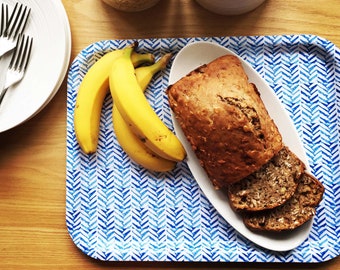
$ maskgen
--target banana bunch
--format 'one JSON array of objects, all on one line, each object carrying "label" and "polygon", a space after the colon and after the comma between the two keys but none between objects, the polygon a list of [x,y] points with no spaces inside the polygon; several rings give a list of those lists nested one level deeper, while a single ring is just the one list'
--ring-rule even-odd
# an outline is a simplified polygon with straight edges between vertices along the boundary
[{"label": "banana bunch", "polygon": [[155,112],[148,102],[139,83],[135,74],[135,69],[131,60],[131,55],[133,51],[133,48],[127,47],[120,56],[116,58],[112,65],[111,71],[109,78],[110,91],[114,101],[114,103],[121,116],[132,131],[144,145],[152,151],[156,155],[164,159],[176,162],[182,161],[185,157],[186,153],[181,143],[177,137],[162,121]]},{"label": "banana bunch", "polygon": [[[154,57],[151,53],[144,54],[140,54],[134,51],[137,44],[135,43],[123,49],[116,50],[106,54],[93,65],[85,76],[79,88],[76,103],[74,118],[74,125],[76,137],[83,152],[89,154],[95,152],[97,147],[99,132],[100,116],[103,102],[109,87],[114,100],[112,113],[113,125],[117,140],[123,149],[135,162],[148,169],[155,171],[168,171],[173,169],[178,161],[183,160],[186,154],[184,149],[177,137],[170,131],[158,117],[149,104],[143,93],[156,73],[165,68],[171,57],[171,54],[166,54],[155,63]],[[143,118],[135,117],[127,118],[127,115],[133,115],[134,114],[144,114]],[[136,126],[143,126],[144,124],[146,128],[136,132]],[[139,66],[142,64],[148,64],[144,66]],[[149,131],[144,135],[145,130]],[[135,95],[138,91],[136,100]]]},{"label": "banana bunch", "polygon": [[[150,170],[157,171],[163,171],[161,172],[172,170],[175,166],[177,162],[170,160],[166,159],[159,156],[153,152],[142,142],[125,121],[121,115],[114,102],[113,109],[113,125],[117,140],[121,146],[124,151],[137,163],[146,168]],[[142,92],[144,92],[152,79],[153,75],[159,71],[165,68],[167,64],[171,57],[171,54],[165,54],[160,60],[152,65],[140,67],[135,69],[136,78],[140,86]]]},{"label": "banana bunch", "polygon": [[[97,148],[99,132],[101,111],[104,100],[109,88],[109,76],[112,64],[116,58],[123,54],[123,49],[118,49],[105,54],[94,64],[93,64],[84,77],[79,87],[76,100],[74,115],[74,127],[77,140],[83,152],[87,154],[94,153]],[[150,64],[154,63],[154,57],[151,53],[143,54],[132,52],[131,59],[134,66],[138,66],[142,64]],[[131,44],[132,49],[137,44]]]}]

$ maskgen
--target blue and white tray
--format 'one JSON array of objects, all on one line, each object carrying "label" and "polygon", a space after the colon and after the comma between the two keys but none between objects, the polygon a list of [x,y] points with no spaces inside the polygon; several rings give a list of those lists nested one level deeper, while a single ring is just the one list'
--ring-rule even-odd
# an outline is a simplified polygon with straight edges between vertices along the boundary
[{"label": "blue and white tray", "polygon": [[[340,50],[332,43],[322,38],[311,35],[287,35],[285,36],[265,36],[151,39],[139,40],[139,52],[152,52],[158,58],[168,52],[176,53],[189,42],[205,40],[218,43],[232,50],[249,63],[266,79],[284,105],[292,119],[303,142],[312,172],[325,185],[325,196],[317,210],[312,230],[308,238],[297,249],[285,252],[274,252],[258,247],[235,231],[216,211],[206,198],[198,186],[185,162],[180,163],[173,172],[165,173],[154,173],[146,170],[131,162],[116,141],[111,119],[112,101],[110,94],[106,96],[101,119],[101,130],[97,154],[89,156],[82,153],[76,140],[73,125],[73,116],[77,90],[80,83],[90,66],[106,52],[131,44],[133,40],[114,40],[102,41],[92,44],[80,52],[73,62],[68,75],[67,110],[66,221],[68,230],[76,246],[86,254],[97,259],[109,261],[191,261],[258,262],[321,262],[329,260],[340,254],[340,125]],[[165,92],[170,68],[155,77],[146,95],[156,111],[167,125],[172,128],[171,116]]]}]

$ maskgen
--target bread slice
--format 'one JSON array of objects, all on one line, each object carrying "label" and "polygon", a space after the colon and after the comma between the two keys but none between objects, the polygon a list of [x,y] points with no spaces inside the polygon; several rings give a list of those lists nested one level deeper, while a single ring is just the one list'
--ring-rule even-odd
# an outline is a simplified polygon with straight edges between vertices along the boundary
[{"label": "bread slice", "polygon": [[202,66],[191,72],[172,85],[168,87],[167,91],[169,102],[177,120],[209,178],[218,189],[233,182],[238,181],[257,170],[266,163],[283,147],[282,139],[277,127],[269,115],[254,84],[248,82],[248,78],[239,59],[231,55],[226,55],[216,59],[208,64]]},{"label": "bread slice", "polygon": [[242,180],[228,186],[227,193],[229,201],[233,209],[237,211],[260,211],[276,207],[282,204],[290,198],[294,193],[298,185],[298,181],[305,169],[305,165],[286,145],[284,148],[260,169]]},{"label": "bread slice", "polygon": [[248,228],[252,230],[269,231],[277,232],[282,231],[292,230],[300,226],[312,218],[316,212],[316,207],[321,201],[324,191],[324,187],[321,182],[311,175],[307,173],[304,173],[299,182],[297,189],[292,198],[282,205],[274,209],[260,212],[248,212],[243,214],[243,221]]}]

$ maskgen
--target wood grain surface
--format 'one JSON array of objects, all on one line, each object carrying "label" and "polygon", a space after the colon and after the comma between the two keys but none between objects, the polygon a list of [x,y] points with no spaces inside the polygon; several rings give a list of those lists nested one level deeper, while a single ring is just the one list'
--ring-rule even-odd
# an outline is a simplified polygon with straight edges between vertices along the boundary
[{"label": "wood grain surface", "polygon": [[[340,257],[320,264],[220,263],[112,262],[96,261],[83,254],[73,243],[68,234],[65,222],[66,120],[66,82],[65,80],[57,94],[47,107],[31,120],[13,129],[0,134],[0,269],[153,269],[316,269],[333,270],[340,269]],[[72,52],[71,61],[85,47],[94,42],[105,39],[116,39],[172,37],[263,35],[298,34],[313,34],[327,39],[340,47],[340,0],[268,0],[256,10],[243,15],[230,17],[213,14],[199,6],[194,0],[162,0],[151,9],[137,13],[126,13],[117,11],[98,0],[62,0],[70,20],[72,35]]]}]

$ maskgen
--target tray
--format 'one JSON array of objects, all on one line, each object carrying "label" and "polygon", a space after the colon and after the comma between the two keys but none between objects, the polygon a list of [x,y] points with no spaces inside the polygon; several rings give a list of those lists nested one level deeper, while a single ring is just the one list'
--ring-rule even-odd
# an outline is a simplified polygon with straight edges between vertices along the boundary
[{"label": "tray", "polygon": [[[295,249],[287,252],[273,252],[257,246],[236,232],[215,210],[199,188],[185,162],[180,163],[173,172],[165,173],[154,173],[146,170],[131,162],[116,141],[111,119],[112,99],[110,95],[106,96],[102,112],[100,140],[97,153],[89,156],[83,154],[76,141],[73,125],[73,114],[78,86],[90,66],[106,52],[118,48],[131,44],[132,40],[105,40],[90,45],[79,53],[71,65],[68,76],[67,105],[67,143],[66,178],[66,222],[69,233],[76,246],[83,252],[92,258],[108,261],[192,261],[209,262],[213,261],[234,262],[308,262],[313,263],[326,261],[340,255],[340,222],[339,218],[340,206],[339,108],[340,88],[340,51],[334,44],[320,37],[311,35],[284,35],[282,36],[259,36],[147,39],[139,40],[139,52],[153,52],[157,58],[167,52],[177,53],[182,47],[191,42],[204,40],[218,43],[232,50],[249,63],[263,76],[273,89],[287,110],[295,125],[304,145],[312,172],[325,185],[325,194],[313,222],[313,227],[308,239]],[[166,124],[172,129],[170,111],[164,91],[168,84],[169,68],[154,78],[146,95],[152,105]]]}]

